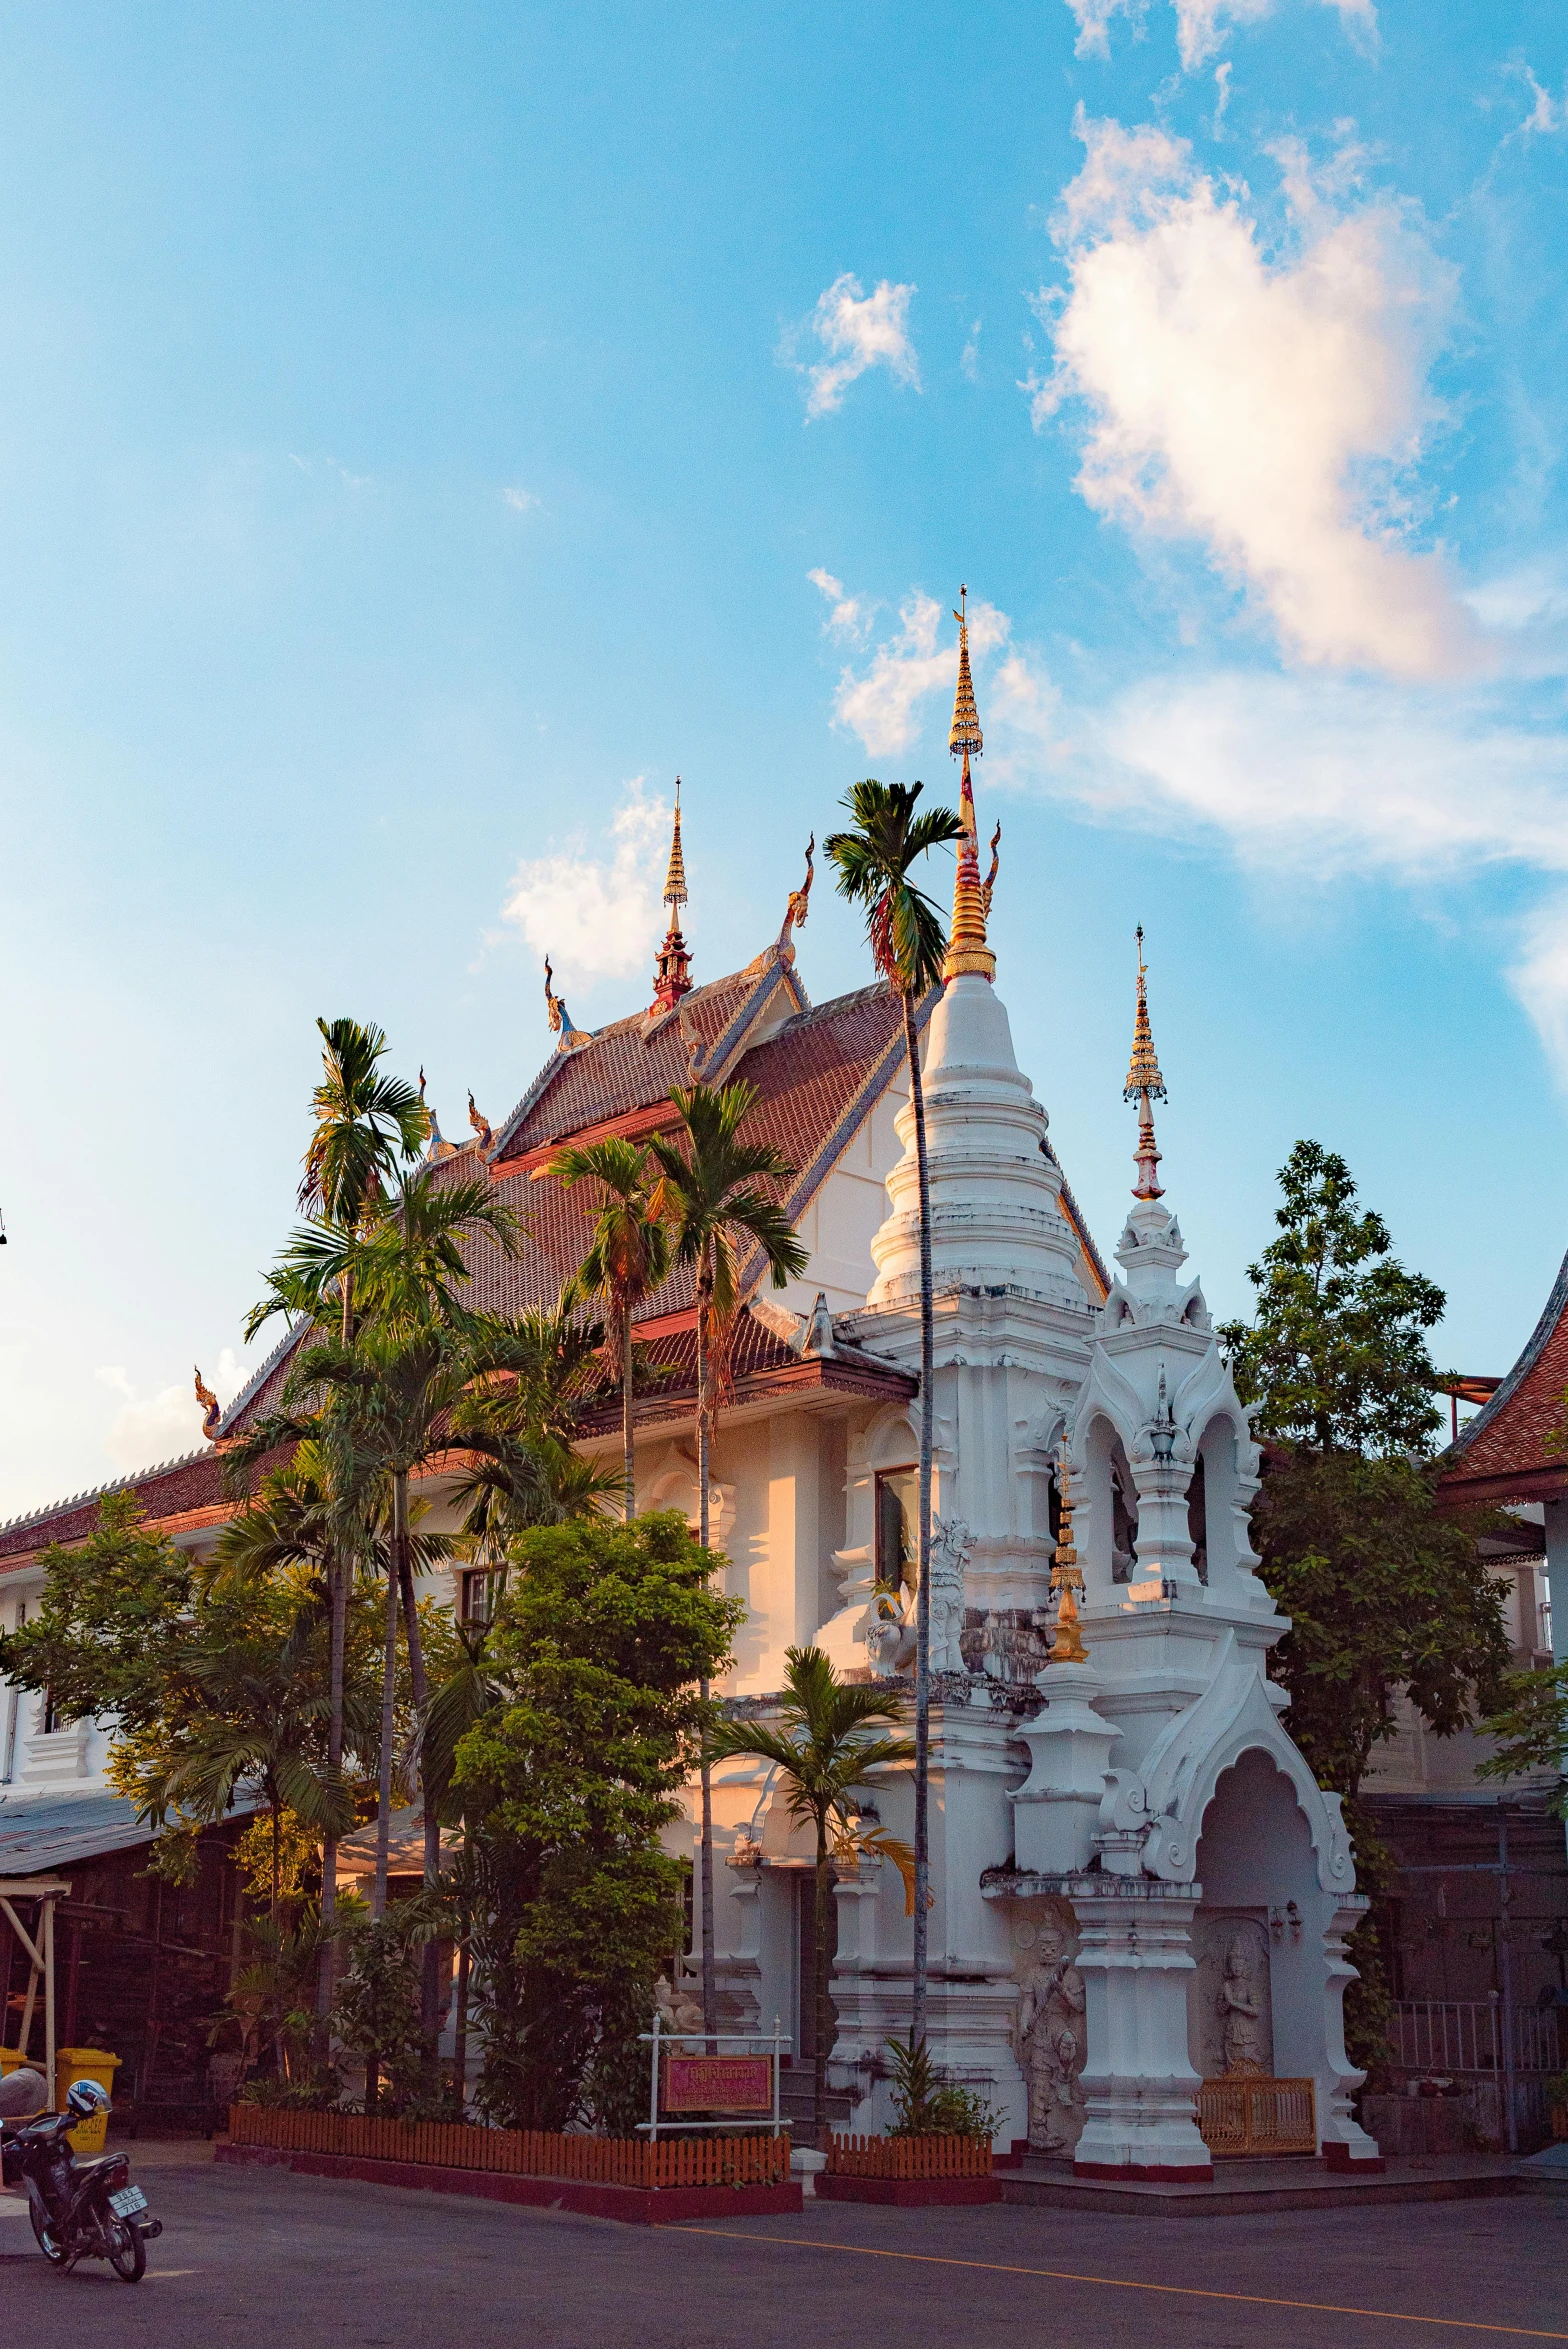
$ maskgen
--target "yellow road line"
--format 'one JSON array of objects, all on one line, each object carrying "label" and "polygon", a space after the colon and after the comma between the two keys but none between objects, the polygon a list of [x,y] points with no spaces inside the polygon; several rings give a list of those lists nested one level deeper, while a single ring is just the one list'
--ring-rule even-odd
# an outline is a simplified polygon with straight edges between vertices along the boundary
[{"label": "yellow road line", "polygon": [[739,2240],[755,2245],[772,2243],[877,2258],[948,2266],[972,2271],[1080,2283],[1110,2288],[1319,2313],[1347,2314],[1384,2321],[1397,2321],[1545,2341],[1568,2342],[1568,2333],[1388,2310],[1316,2303],[1053,2270],[840,2243],[821,2238],[792,2238],[678,2224],[671,2232]]}]

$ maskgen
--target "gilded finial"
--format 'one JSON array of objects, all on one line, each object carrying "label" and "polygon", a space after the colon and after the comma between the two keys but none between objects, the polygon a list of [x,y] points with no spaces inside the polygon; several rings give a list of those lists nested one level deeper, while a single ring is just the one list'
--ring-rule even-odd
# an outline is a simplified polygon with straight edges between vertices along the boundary
[{"label": "gilded finial", "polygon": [[1153,1042],[1147,1003],[1147,972],[1143,952],[1144,933],[1140,923],[1136,931],[1138,966],[1134,1040],[1123,1101],[1139,1103],[1139,1138],[1135,1157],[1140,1177],[1132,1192],[1136,1199],[1152,1201],[1164,1195],[1155,1174],[1161,1156],[1155,1144],[1151,1102],[1168,1098]]},{"label": "gilded finial", "polygon": [[477,1139],[477,1145],[482,1153],[490,1151],[494,1141],[493,1131],[488,1120],[483,1113],[476,1108],[474,1095],[471,1088],[468,1093],[468,1107],[469,1121]]},{"label": "gilded finial", "polygon": [[1051,1588],[1060,1594],[1056,1639],[1047,1661],[1082,1663],[1088,1660],[1074,1595],[1084,1587],[1083,1574],[1078,1565],[1073,1539],[1071,1484],[1065,1433],[1058,1466],[1059,1534],[1051,1574]]},{"label": "gilded finial", "polygon": [[203,1407],[202,1437],[209,1442],[215,1441],[218,1435],[222,1414],[221,1407],[215,1394],[204,1382],[200,1370],[197,1366],[194,1371],[194,1390],[196,1399]]},{"label": "gilded finial", "polygon": [[986,924],[997,867],[995,839],[990,883],[982,883],[979,872],[977,827],[970,769],[971,758],[983,754],[983,740],[973,688],[967,634],[967,585],[961,587],[961,607],[953,613],[960,627],[959,666],[949,744],[951,755],[962,758],[959,813],[963,831],[959,841],[950,940],[943,968],[944,983],[971,971],[994,981],[996,960],[987,943]]},{"label": "gilded finial", "polygon": [[547,956],[544,965],[544,993],[550,1027],[559,1039],[557,1049],[562,1052],[574,1051],[592,1040],[589,1033],[577,1029],[572,1022],[563,997],[558,997],[553,990],[553,968]]},{"label": "gilded finial", "polygon": [[671,849],[663,897],[670,910],[670,926],[656,958],[655,995],[654,1009],[672,1010],[690,990],[690,958],[679,925],[679,909],[688,902],[682,843],[680,801],[681,779],[675,778],[675,806]]},{"label": "gilded finial", "polygon": [[675,802],[672,841],[663,898],[672,908],[672,928],[674,925],[674,910],[688,903],[688,896],[682,844],[680,801],[681,780],[678,776],[675,781]]}]

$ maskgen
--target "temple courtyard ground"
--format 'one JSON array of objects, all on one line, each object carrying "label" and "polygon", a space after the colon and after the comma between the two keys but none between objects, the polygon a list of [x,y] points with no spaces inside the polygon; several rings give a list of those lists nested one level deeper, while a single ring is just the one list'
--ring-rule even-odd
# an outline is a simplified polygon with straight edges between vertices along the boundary
[{"label": "temple courtyard ground", "polygon": [[213,2166],[207,2146],[132,2147],[133,2168],[166,2223],[139,2288],[120,2286],[100,2263],[59,2278],[36,2253],[23,2209],[0,2198],[0,2307],[8,2340],[82,2338],[111,2349],[300,2349],[310,2343],[365,2349],[857,2349],[889,2339],[908,2349],[1061,2343],[1075,2349],[1326,2349],[1568,2339],[1568,2194],[1535,2191],[1499,2199],[1182,2221],[1003,2207],[904,2212],[808,2202],[803,2217],[647,2229],[372,2186]]}]

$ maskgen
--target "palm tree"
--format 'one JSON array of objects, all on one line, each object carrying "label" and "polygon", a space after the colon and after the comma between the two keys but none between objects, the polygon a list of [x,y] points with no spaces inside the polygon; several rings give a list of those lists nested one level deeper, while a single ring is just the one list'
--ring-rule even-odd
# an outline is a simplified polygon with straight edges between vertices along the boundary
[{"label": "palm tree", "polygon": [[[826,2079],[833,2025],[830,1985],[829,1931],[833,1845],[901,1858],[904,1849],[879,1831],[854,1828],[850,1796],[870,1783],[875,1770],[911,1759],[915,1749],[905,1737],[860,1735],[868,1721],[896,1722],[902,1717],[897,1699],[873,1686],[840,1683],[829,1658],[815,1646],[787,1650],[786,1694],[776,1730],[755,1721],[725,1721],[716,1726],[709,1741],[713,1759],[750,1754],[778,1767],[793,1817],[812,1820],[816,1833],[813,1907],[815,2008],[813,2110],[821,2141],[826,2142]],[[836,1823],[839,1833],[830,1843],[830,1828]]]},{"label": "palm tree", "polygon": [[[323,1075],[311,1099],[315,1126],[306,1150],[297,1203],[316,1220],[352,1238],[398,1163],[414,1159],[428,1138],[431,1123],[420,1094],[404,1080],[380,1071],[388,1043],[382,1029],[345,1018],[316,1021],[323,1040]],[[343,1680],[348,1588],[355,1567],[352,1553],[340,1553],[333,1533],[321,1554],[331,1606],[329,1771],[340,1772],[344,1753]],[[331,2002],[336,1898],[336,1836],[329,1832],[323,1851],[320,1968],[316,1997],[318,2015],[324,2018]],[[341,1342],[350,1343],[353,1321],[352,1262],[344,1262],[338,1295]]]},{"label": "palm tree", "polygon": [[637,1307],[661,1284],[668,1270],[670,1248],[667,1227],[655,1208],[656,1184],[647,1150],[623,1138],[610,1138],[560,1152],[545,1171],[559,1178],[564,1191],[585,1179],[597,1181],[603,1192],[589,1252],[579,1274],[584,1288],[605,1298],[611,1370],[621,1380],[626,1523],[635,1517],[633,1316]]},{"label": "palm tree", "polygon": [[[738,1305],[737,1250],[757,1248],[777,1289],[805,1270],[809,1256],[779,1202],[757,1186],[763,1183],[787,1184],[796,1172],[772,1144],[742,1142],[739,1130],[760,1097],[756,1086],[735,1082],[719,1090],[701,1085],[672,1090],[671,1099],[684,1127],[684,1150],[676,1140],[655,1135],[648,1145],[662,1172],[653,1208],[670,1225],[675,1260],[695,1272],[696,1313],[699,1540],[704,1551],[710,1547],[710,1451],[717,1400]],[[701,1831],[702,1981],[705,2030],[717,2030],[710,1750],[705,1737],[701,1753]],[[710,1701],[710,1683],[700,1683],[704,1706]]]},{"label": "palm tree", "polygon": [[929,1664],[931,1499],[934,1357],[930,1208],[924,1098],[915,1007],[941,980],[946,940],[939,910],[910,878],[915,862],[936,846],[959,840],[965,830],[958,816],[943,806],[915,814],[922,785],[887,784],[868,779],[853,786],[843,803],[855,826],[827,837],[823,849],[836,868],[839,893],[864,908],[874,965],[900,996],[909,1066],[918,1186],[921,1361],[918,1493],[918,1575],[916,1628],[915,1897],[912,1975],[912,2037],[924,2038],[927,1977],[929,1849]]}]

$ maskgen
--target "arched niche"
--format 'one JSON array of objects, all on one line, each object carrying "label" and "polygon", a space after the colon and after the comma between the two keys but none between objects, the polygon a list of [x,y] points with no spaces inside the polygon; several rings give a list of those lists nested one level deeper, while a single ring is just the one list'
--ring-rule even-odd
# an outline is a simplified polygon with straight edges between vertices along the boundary
[{"label": "arched niche", "polygon": [[1238,1572],[1251,1558],[1250,1550],[1242,1556],[1238,1539],[1238,1447],[1244,1436],[1230,1411],[1219,1410],[1210,1417],[1196,1441],[1193,1474],[1188,1490],[1189,1528],[1194,1546],[1194,1563],[1203,1582],[1217,1592],[1233,1593]]},{"label": "arched niche", "polygon": [[1195,1970],[1189,1982],[1189,2054],[1201,2076],[1214,2078],[1224,2071],[1226,2011],[1221,1994],[1234,1950],[1233,1981],[1254,1975],[1264,2067],[1280,2078],[1319,2076],[1327,2059],[1323,1971],[1323,1902],[1309,1824],[1292,1781],[1263,1747],[1248,1747],[1219,1775],[1202,1819],[1193,1870],[1203,1892],[1191,1933]]},{"label": "arched niche", "polygon": [[1092,1418],[1083,1438],[1083,1518],[1075,1521],[1075,1535],[1088,1594],[1098,1593],[1102,1599],[1134,1578],[1136,1568],[1137,1496],[1122,1437],[1103,1411]]}]

